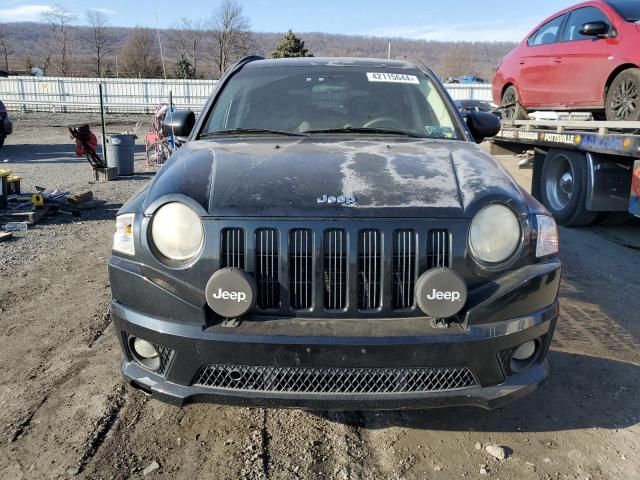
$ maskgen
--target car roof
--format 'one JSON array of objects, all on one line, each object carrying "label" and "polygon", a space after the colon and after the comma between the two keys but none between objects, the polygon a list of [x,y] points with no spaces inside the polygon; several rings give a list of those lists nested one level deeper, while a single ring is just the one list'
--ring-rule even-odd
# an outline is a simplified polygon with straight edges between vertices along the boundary
[{"label": "car roof", "polygon": [[529,39],[533,33],[537,31],[543,25],[557,17],[579,8],[589,6],[603,6],[608,9],[612,9],[611,8],[610,4],[604,0],[592,0],[573,5],[565,8],[556,12],[539,23],[526,35],[525,40]]},{"label": "car roof", "polygon": [[245,68],[266,68],[299,67],[333,66],[377,68],[400,69],[409,69],[416,70],[421,69],[414,63],[407,60],[393,60],[369,58],[337,57],[295,57],[297,58],[264,59],[254,60],[246,64]]}]

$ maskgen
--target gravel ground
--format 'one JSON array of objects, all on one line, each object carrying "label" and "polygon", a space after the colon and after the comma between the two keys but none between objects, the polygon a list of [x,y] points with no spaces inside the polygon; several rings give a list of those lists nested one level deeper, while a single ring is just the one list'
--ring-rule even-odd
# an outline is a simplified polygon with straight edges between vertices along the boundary
[{"label": "gravel ground", "polygon": [[[68,135],[67,126],[76,126],[86,123],[92,125],[92,130],[99,136],[100,117],[95,115],[30,113],[11,115],[16,124],[15,133],[7,139],[6,146],[0,150],[0,168],[10,169],[13,174],[23,177],[22,192],[34,192],[36,185],[52,190],[56,189],[73,193],[79,193],[89,190],[93,191],[95,199],[107,202],[102,208],[86,211],[79,217],[57,215],[46,219],[26,232],[15,232],[16,241],[0,243],[0,272],[12,270],[51,252],[53,245],[72,240],[75,235],[90,235],[95,229],[94,221],[110,223],[121,205],[152,178],[156,169],[147,168],[144,161],[144,133],[149,127],[148,117],[108,116],[107,132],[118,133],[133,129],[138,122],[145,122],[139,129],[136,149],[135,176],[107,183],[93,183],[91,167],[86,160],[75,156],[75,145]],[[53,119],[55,125],[47,124]],[[102,242],[106,239],[95,239]]]},{"label": "gravel ground", "polygon": [[[120,352],[114,332],[109,327],[109,283],[106,269],[116,208],[151,178],[138,159],[136,167],[141,173],[133,179],[97,185],[88,184],[89,169],[84,161],[75,159],[63,125],[80,120],[72,116],[54,116],[59,126],[50,127],[47,116],[17,116],[16,132],[0,155],[11,160],[6,166],[25,176],[27,186],[34,184],[76,191],[90,189],[108,205],[76,220],[57,216],[0,246],[0,444],[0,479],[76,478],[357,479],[526,479],[562,480],[637,479],[640,468],[640,298],[637,294],[640,251],[617,244],[607,227],[560,231],[564,265],[561,316],[550,356],[552,371],[548,381],[529,397],[494,412],[465,408],[400,412],[315,412],[194,405],[178,408],[158,402],[127,386],[119,374]],[[517,171],[515,158],[505,157],[502,162],[526,185],[531,171]],[[108,130],[120,131],[131,126],[137,119],[120,118]],[[636,243],[640,233],[637,224],[627,227],[626,238]]]}]

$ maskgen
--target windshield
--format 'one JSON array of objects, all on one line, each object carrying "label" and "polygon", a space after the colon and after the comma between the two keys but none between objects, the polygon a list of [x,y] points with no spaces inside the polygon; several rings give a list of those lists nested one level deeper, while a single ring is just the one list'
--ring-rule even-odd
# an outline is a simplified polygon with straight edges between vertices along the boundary
[{"label": "windshield", "polygon": [[608,3],[618,12],[621,17],[630,22],[636,23],[640,22],[640,2],[637,0],[610,0]]},{"label": "windshield", "polygon": [[203,132],[208,136],[218,132],[267,130],[302,134],[333,133],[365,134],[371,132],[389,134],[404,134],[428,138],[460,139],[453,120],[446,107],[445,101],[429,78],[417,70],[407,70],[336,66],[317,66],[313,67],[287,66],[279,68],[274,67],[246,68],[238,72],[226,85],[216,101]]}]

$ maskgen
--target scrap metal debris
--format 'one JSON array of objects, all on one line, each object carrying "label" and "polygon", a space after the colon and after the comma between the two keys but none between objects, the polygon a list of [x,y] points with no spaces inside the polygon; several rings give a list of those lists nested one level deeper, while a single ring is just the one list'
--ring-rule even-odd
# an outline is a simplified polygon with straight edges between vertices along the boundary
[{"label": "scrap metal debris", "polygon": [[51,215],[60,214],[79,216],[82,210],[96,207],[104,203],[94,199],[93,191],[70,194],[72,193],[57,189],[51,190],[37,185],[34,192],[21,192],[20,177],[13,177],[14,184],[10,194],[5,196],[3,204],[0,208],[0,223],[5,231],[18,231],[27,230],[28,226],[36,224],[44,218]]}]

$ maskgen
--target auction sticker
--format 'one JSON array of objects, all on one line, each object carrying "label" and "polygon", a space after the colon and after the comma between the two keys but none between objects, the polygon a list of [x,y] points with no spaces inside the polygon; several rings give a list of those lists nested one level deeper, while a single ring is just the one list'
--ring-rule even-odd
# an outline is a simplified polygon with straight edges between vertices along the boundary
[{"label": "auction sticker", "polygon": [[420,84],[418,77],[414,75],[401,74],[391,73],[380,73],[368,72],[367,77],[369,82],[381,82],[394,83],[415,84]]}]

